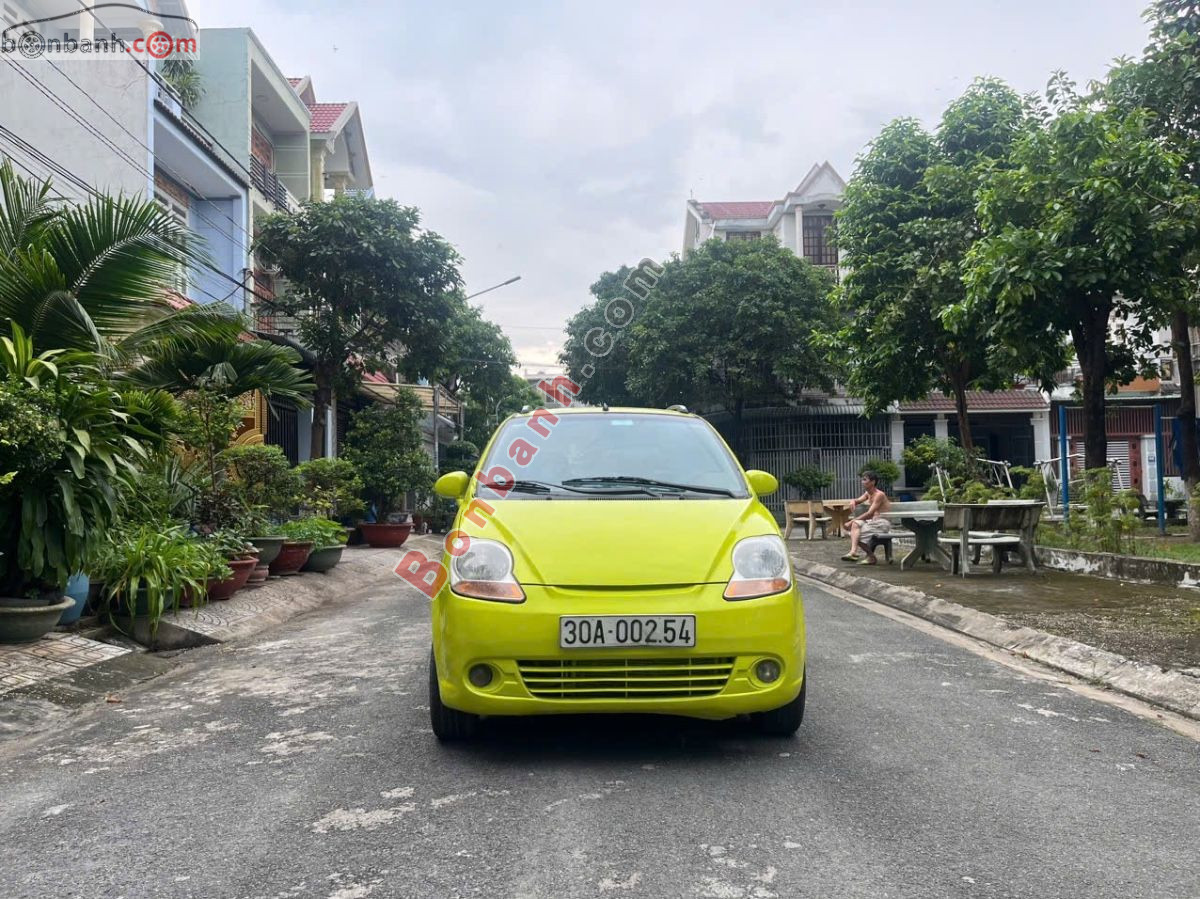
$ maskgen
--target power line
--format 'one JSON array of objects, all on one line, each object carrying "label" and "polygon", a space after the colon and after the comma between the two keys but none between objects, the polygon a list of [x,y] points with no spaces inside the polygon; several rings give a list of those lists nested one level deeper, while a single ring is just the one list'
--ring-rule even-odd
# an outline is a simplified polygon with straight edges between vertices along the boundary
[{"label": "power line", "polygon": [[[104,194],[59,163],[54,160],[38,148],[0,123],[0,135],[5,136],[10,144],[16,147],[29,158],[39,162],[51,172],[58,175],[92,197],[111,204],[113,199]],[[214,273],[240,288],[247,290],[258,299],[270,305],[274,305],[274,298],[264,296],[216,267],[205,259],[193,256],[190,261]],[[218,299],[212,294],[197,286],[200,292],[212,299]],[[68,200],[61,192],[55,190],[61,199]]]},{"label": "power line", "polygon": [[[56,106],[109,148],[139,174],[145,176],[151,183],[154,177],[152,172],[143,166],[66,104],[62,98],[39,79],[26,72],[21,66],[8,59],[4,61]],[[215,229],[220,230],[216,224],[196,209],[196,216]],[[133,135],[129,135],[146,149],[157,162],[157,157]],[[222,213],[231,223],[240,228],[228,215]],[[249,237],[249,233],[242,227],[242,233]],[[230,277],[215,269],[213,270],[225,277]]]}]

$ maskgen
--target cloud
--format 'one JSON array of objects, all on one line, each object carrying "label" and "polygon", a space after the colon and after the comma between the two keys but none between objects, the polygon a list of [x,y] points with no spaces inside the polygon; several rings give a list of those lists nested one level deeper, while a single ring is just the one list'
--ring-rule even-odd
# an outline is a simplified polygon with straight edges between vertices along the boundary
[{"label": "cloud", "polygon": [[421,207],[424,221],[460,249],[468,290],[479,290],[520,273],[523,280],[480,298],[488,315],[505,327],[524,362],[552,362],[561,343],[560,325],[588,300],[587,288],[602,271],[649,256],[660,259],[681,247],[685,203],[692,191],[698,199],[774,199],[796,185],[814,162],[828,159],[848,178],[858,152],[890,118],[913,115],[933,125],[946,104],[977,75],[1001,76],[1022,92],[1041,88],[1052,70],[1062,67],[1081,80],[1102,76],[1110,59],[1139,52],[1147,38],[1139,4],[1121,0],[1076,0],[963,3],[959,0],[849,2],[832,8],[786,2],[734,5],[716,0],[591,4],[465,2],[451,5],[369,2],[350,5],[196,0],[189,11],[205,27],[251,26],[287,74],[311,74],[321,100],[359,100],[378,194]]}]

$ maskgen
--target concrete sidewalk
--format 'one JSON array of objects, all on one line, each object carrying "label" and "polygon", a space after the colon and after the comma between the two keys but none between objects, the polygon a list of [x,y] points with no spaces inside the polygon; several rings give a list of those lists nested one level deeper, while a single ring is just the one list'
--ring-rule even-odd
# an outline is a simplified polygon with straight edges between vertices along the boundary
[{"label": "concrete sidewalk", "polygon": [[[937,566],[922,563],[914,570],[900,571],[899,560],[908,550],[897,542],[895,564],[859,565],[839,560],[847,542],[833,539],[825,541],[788,541],[796,573],[895,608],[1071,674],[1200,721],[1200,669],[1170,667],[1139,657],[1130,657],[1095,644],[1080,635],[1102,634],[1107,642],[1136,648],[1161,644],[1137,632],[1138,622],[1148,619],[1160,628],[1162,606],[1200,607],[1200,597],[1191,591],[1118,584],[1098,578],[1054,572],[1031,573],[1015,566],[996,577],[988,569],[967,578],[955,577]],[[1179,644],[1189,648],[1197,639],[1200,625],[1194,618],[1190,627],[1181,628]],[[1116,626],[1106,616],[1114,608],[1143,608],[1146,614],[1120,617]],[[1147,599],[1145,591],[1172,594]],[[1049,627],[1028,626],[1030,621],[1048,622]],[[1108,621],[1108,630],[1098,627]]]}]

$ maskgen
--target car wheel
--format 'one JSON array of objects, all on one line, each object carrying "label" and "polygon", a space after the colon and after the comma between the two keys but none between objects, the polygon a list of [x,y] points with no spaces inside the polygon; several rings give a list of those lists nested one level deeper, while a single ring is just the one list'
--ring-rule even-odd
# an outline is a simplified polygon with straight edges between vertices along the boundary
[{"label": "car wheel", "polygon": [[807,675],[805,674],[801,690],[796,698],[782,707],[764,712],[752,714],[752,721],[759,732],[771,736],[789,737],[796,733],[803,720],[807,682]]},{"label": "car wheel", "polygon": [[442,742],[463,741],[473,738],[477,730],[479,720],[478,716],[449,708],[442,704],[434,654],[431,648],[429,663],[429,703],[431,727],[437,739]]}]

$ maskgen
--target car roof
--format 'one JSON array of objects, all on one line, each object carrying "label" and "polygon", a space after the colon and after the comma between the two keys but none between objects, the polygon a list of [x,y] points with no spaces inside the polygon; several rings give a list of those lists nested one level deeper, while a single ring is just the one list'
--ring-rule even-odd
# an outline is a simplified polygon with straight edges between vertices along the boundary
[{"label": "car roof", "polygon": [[635,407],[613,406],[605,408],[600,406],[573,406],[571,407],[541,407],[527,412],[513,413],[509,418],[531,417],[538,412],[550,413],[556,416],[563,415],[592,414],[650,414],[679,417],[696,417],[693,413],[670,409],[642,407]]}]

